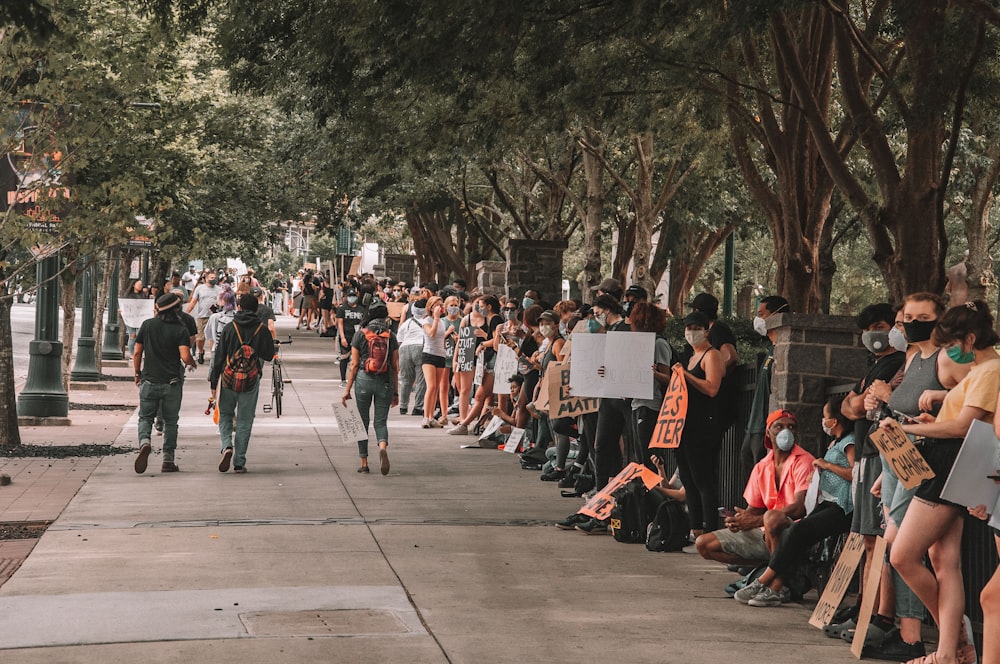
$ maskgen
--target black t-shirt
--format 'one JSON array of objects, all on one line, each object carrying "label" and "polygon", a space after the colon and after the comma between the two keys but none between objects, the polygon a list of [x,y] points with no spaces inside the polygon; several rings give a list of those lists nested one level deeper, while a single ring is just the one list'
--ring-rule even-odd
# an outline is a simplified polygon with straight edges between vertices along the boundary
[{"label": "black t-shirt", "polygon": [[528,334],[521,343],[520,348],[521,355],[519,359],[518,371],[524,376],[533,372],[537,373],[537,371],[529,362],[531,356],[538,351],[539,346],[533,334]]},{"label": "black t-shirt", "polygon": [[348,304],[344,304],[337,308],[336,319],[343,319],[344,337],[350,343],[364,316],[365,309],[359,304],[352,306]]},{"label": "black t-shirt", "polygon": [[[494,315],[482,326],[477,327],[487,333],[487,337],[483,338],[477,338],[477,347],[493,337],[496,329],[503,324],[503,318],[499,315]],[[497,353],[491,348],[485,348],[483,352],[483,358],[484,362],[489,363]]]},{"label": "black t-shirt", "polygon": [[197,334],[197,323],[194,317],[182,310],[179,313],[181,319],[188,331],[190,337],[195,337]]},{"label": "black t-shirt", "polygon": [[183,367],[181,363],[180,346],[190,347],[190,331],[180,319],[165,321],[158,316],[144,321],[138,331],[136,339],[136,344],[141,344],[143,357],[141,375],[143,381],[160,384],[164,384],[183,378]]},{"label": "black t-shirt", "polygon": [[284,288],[285,288],[285,284],[284,280],[279,278],[274,278],[271,283],[271,289],[273,292],[277,292]]},{"label": "black t-shirt", "polygon": [[[860,395],[876,380],[882,380],[889,383],[904,365],[906,354],[898,351],[876,359],[875,362],[853,388],[854,393]],[[862,457],[873,457],[878,456],[878,450],[870,440],[868,434],[873,422],[863,418],[855,421],[855,442],[862,441]]]},{"label": "black t-shirt", "polygon": [[268,321],[274,321],[276,318],[274,311],[271,307],[263,303],[259,303],[256,315],[266,326]]},{"label": "black t-shirt", "polygon": [[[737,412],[741,388],[738,371],[734,368],[724,375],[716,402],[718,411],[720,425],[723,430],[727,429],[735,420]],[[726,344],[730,344],[736,349],[736,339],[730,327],[721,321],[715,321],[708,332],[708,340],[715,349],[720,350]]]},{"label": "black t-shirt", "polygon": [[308,296],[312,296],[316,294],[316,289],[318,284],[318,280],[314,277],[312,277],[303,279],[302,284],[302,294]]}]

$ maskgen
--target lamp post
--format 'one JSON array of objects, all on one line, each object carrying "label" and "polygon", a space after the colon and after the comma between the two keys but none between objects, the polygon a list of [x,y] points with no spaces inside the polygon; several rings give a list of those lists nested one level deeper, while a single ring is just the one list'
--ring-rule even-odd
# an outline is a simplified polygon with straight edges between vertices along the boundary
[{"label": "lamp post", "polygon": [[68,417],[68,396],[63,386],[61,365],[63,345],[59,338],[58,302],[60,258],[56,252],[38,261],[36,272],[39,286],[36,304],[35,339],[29,343],[29,367],[25,386],[18,398],[17,411],[19,416],[32,417]]},{"label": "lamp post", "polygon": [[74,365],[71,374],[71,380],[83,382],[95,382],[100,380],[100,374],[97,369],[95,348],[96,342],[93,336],[95,291],[94,284],[94,265],[90,265],[82,272],[82,311],[81,334],[78,339],[77,352]]},{"label": "lamp post", "polygon": [[107,321],[102,348],[102,358],[108,360],[122,360],[124,356],[121,349],[120,334],[120,328],[118,320],[119,261],[118,250],[113,250],[112,268],[109,280],[107,303]]}]

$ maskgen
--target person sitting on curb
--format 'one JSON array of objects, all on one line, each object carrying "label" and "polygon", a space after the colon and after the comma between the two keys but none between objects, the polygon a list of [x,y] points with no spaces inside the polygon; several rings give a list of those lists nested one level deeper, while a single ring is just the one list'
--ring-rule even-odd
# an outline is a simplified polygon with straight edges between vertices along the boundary
[{"label": "person sitting on curb", "polygon": [[744,492],[744,497],[748,505],[746,509],[735,508],[731,514],[725,517],[725,528],[702,534],[696,540],[695,545],[703,558],[731,565],[760,566],[767,562],[776,548],[779,536],[792,522],[805,515],[805,496],[813,474],[814,456],[796,444],[794,434],[797,429],[797,417],[788,410],[778,409],[767,417],[764,445],[769,451],[763,459],[754,466]]}]

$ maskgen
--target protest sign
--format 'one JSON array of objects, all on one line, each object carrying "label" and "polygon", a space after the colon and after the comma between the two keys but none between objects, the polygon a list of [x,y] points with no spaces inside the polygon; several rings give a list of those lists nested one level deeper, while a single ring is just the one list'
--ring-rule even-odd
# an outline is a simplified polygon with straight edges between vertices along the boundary
[{"label": "protest sign", "polygon": [[498,347],[495,365],[494,366],[494,393],[498,395],[510,395],[509,378],[518,373],[518,361],[516,352],[511,348],[505,344],[501,343]]},{"label": "protest sign", "polygon": [[656,335],[652,333],[628,332],[610,332],[606,334],[584,334],[574,338],[574,358],[571,375],[571,387],[573,395],[591,397],[629,398],[652,399],[654,395],[654,382],[652,370]]},{"label": "protest sign", "polygon": [[549,404],[548,409],[550,418],[570,417],[595,412],[599,409],[600,399],[591,397],[576,397],[571,394],[570,384],[571,368],[568,362],[554,362],[549,364],[548,375]]},{"label": "protest sign", "polygon": [[483,382],[485,374],[485,363],[483,355],[479,354],[476,359],[475,364],[474,377],[473,381],[474,385],[479,386],[483,385]]},{"label": "protest sign", "polygon": [[912,489],[920,485],[924,480],[935,477],[935,473],[927,464],[925,460],[916,447],[903,430],[900,424],[894,420],[890,420],[888,426],[880,426],[875,432],[871,433],[869,437],[895,472],[900,481],[906,489]]},{"label": "protest sign", "polygon": [[499,416],[493,416],[484,429],[478,439],[479,440],[483,440],[498,432],[503,422]]},{"label": "protest sign", "polygon": [[862,593],[862,601],[858,616],[851,651],[857,659],[860,659],[868,631],[868,627],[872,617],[878,592],[887,546],[886,540],[882,537],[877,537],[872,555],[872,563]]},{"label": "protest sign", "polygon": [[504,452],[513,453],[517,452],[520,445],[524,438],[525,430],[520,428],[514,427],[511,431],[502,449]]},{"label": "protest sign", "polygon": [[455,368],[456,371],[463,372],[473,371],[475,367],[476,357],[476,346],[475,329],[468,325],[459,328],[458,349],[458,364]]},{"label": "protest sign", "polygon": [[850,533],[832,570],[823,592],[809,620],[809,624],[821,629],[831,621],[850,585],[851,581],[864,553],[864,537],[859,533]]},{"label": "protest sign", "polygon": [[613,492],[627,484],[633,479],[637,477],[641,478],[646,488],[650,489],[659,484],[662,478],[656,473],[642,465],[634,462],[628,465],[617,475],[613,478],[584,505],[576,513],[602,520],[609,518],[614,504]]},{"label": "protest sign", "polygon": [[993,426],[974,419],[942,491],[941,497],[948,501],[969,507],[985,506],[990,514],[997,515],[1000,510],[1000,486],[986,476],[995,474],[1000,467],[1000,442],[995,435]]},{"label": "protest sign", "polygon": [[339,431],[342,438],[346,444],[352,444],[368,438],[368,434],[367,429],[361,419],[356,400],[349,399],[346,405],[339,401],[333,401],[333,408]]},{"label": "protest sign", "polygon": [[649,445],[650,448],[675,448],[679,447],[686,419],[688,399],[688,388],[682,367],[675,365],[672,371],[670,382],[666,390]]},{"label": "protest sign", "polygon": [[[549,408],[549,395],[550,373],[553,373],[553,365],[550,364],[545,374],[542,375],[537,388],[537,396],[532,404],[539,413],[546,413]],[[556,380],[554,377],[552,380]]]},{"label": "protest sign", "polygon": [[121,314],[126,326],[133,328],[139,328],[144,320],[148,319],[153,317],[153,312],[154,300],[150,299],[119,299],[119,307]]}]

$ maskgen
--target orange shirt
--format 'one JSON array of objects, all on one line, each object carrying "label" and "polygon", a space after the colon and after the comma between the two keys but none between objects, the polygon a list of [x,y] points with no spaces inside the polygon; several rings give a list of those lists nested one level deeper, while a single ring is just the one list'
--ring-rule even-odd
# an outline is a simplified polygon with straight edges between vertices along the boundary
[{"label": "orange shirt", "polygon": [[770,450],[765,458],[754,466],[745,490],[744,495],[749,507],[771,510],[781,509],[795,502],[795,494],[807,491],[814,472],[813,465],[814,456],[796,444],[792,449],[782,469],[782,475],[777,486],[774,480],[775,474],[774,449]]}]

